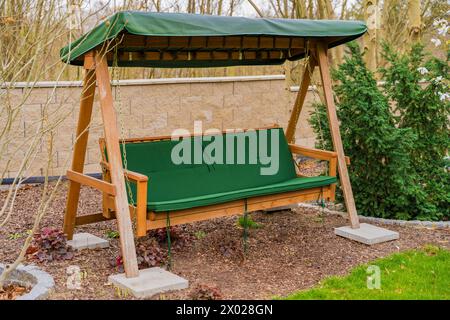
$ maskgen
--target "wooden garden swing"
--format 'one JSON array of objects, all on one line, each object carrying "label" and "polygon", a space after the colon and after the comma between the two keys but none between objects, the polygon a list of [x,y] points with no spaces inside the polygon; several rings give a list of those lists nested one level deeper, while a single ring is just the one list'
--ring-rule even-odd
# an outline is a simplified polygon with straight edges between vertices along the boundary
[{"label": "wooden garden swing", "polygon": [[[78,124],[71,168],[67,173],[69,188],[63,230],[71,240],[75,226],[117,218],[126,277],[137,277],[138,271],[132,225],[132,218],[136,224],[136,237],[144,236],[149,229],[164,227],[169,218],[172,225],[282,206],[322,198],[333,200],[336,186],[336,167],[339,173],[340,181],[352,227],[358,228],[359,224],[346,164],[332,92],[327,49],[357,38],[366,32],[365,23],[355,21],[342,21],[265,19],[137,12],[118,12],[91,31],[61,50],[61,57],[64,62],[85,67],[85,71]],[[274,65],[307,57],[309,66],[305,71],[286,131],[276,127],[256,129],[280,132],[280,171],[270,178],[257,176],[255,168],[245,165],[177,166],[170,161],[170,151],[175,145],[170,136],[119,140],[108,67],[115,64],[119,67],[208,67],[250,65]],[[293,144],[296,126],[310,83],[310,72],[319,66],[334,148],[333,152],[307,148]],[[102,160],[103,179],[99,180],[83,174],[83,170],[96,85],[98,89],[105,136],[100,141]],[[93,187],[103,192],[103,213],[76,217],[81,184]],[[300,154],[329,162],[329,176],[309,178],[298,176],[295,170],[293,154]],[[127,191],[127,181],[131,182],[132,188]],[[195,140],[194,135],[182,138]]]}]

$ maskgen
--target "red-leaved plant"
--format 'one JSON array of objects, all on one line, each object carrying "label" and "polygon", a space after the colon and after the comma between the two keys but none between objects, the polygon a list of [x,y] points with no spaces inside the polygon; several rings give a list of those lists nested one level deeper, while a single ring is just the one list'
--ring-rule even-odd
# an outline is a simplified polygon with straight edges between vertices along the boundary
[{"label": "red-leaved plant", "polygon": [[[190,234],[183,229],[178,226],[171,226],[170,229],[170,234],[171,246],[173,250],[181,250],[189,245],[193,238]],[[167,244],[167,228],[161,228],[150,231],[149,236],[153,237],[157,240],[159,244]]]},{"label": "red-leaved plant", "polygon": [[220,289],[216,286],[205,284],[200,284],[196,286],[195,286],[191,292],[190,293],[189,297],[193,300],[219,300],[223,299],[222,293],[221,293]]},{"label": "red-leaved plant", "polygon": [[47,262],[61,260],[68,260],[72,259],[74,255],[71,247],[67,245],[67,239],[65,234],[61,231],[55,228],[43,227],[40,232],[34,235],[32,243],[27,250],[27,255],[32,259],[38,260],[40,262]]},{"label": "red-leaved plant", "polygon": [[[155,267],[160,266],[166,264],[167,260],[167,251],[160,247],[159,243],[153,238],[148,239],[144,238],[137,241],[136,248],[137,261],[139,268],[143,269],[151,267]],[[122,255],[115,258],[111,259],[110,263],[112,267],[116,267],[118,270],[118,272],[124,272],[123,261]]]}]

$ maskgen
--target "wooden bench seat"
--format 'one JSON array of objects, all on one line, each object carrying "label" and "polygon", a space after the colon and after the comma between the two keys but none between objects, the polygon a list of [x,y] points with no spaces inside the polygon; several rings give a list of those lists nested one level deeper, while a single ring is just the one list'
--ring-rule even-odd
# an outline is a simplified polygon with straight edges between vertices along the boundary
[{"label": "wooden bench seat", "polygon": [[[316,200],[320,198],[333,199],[336,180],[336,154],[332,152],[304,148],[288,144],[282,128],[274,127],[232,133],[231,137],[226,134],[209,135],[207,140],[200,136],[188,136],[181,139],[191,147],[187,163],[174,163],[173,150],[180,141],[173,141],[168,137],[142,139],[129,139],[122,145],[125,149],[127,167],[125,173],[130,183],[129,201],[131,210],[137,221],[137,236],[144,236],[147,230],[166,226],[168,216],[172,225],[207,219],[221,216],[271,208],[303,201]],[[303,177],[297,174],[292,151],[330,161],[329,176]],[[194,154],[196,148],[205,156],[205,150],[214,143],[222,144],[223,155],[208,160],[202,159],[201,163],[195,163]],[[103,218],[112,218],[115,212],[113,195],[104,193],[103,210]],[[109,168],[104,141],[101,138],[100,143],[103,158],[102,163],[104,181],[109,182]],[[257,149],[265,146],[266,150],[261,154]],[[257,152],[256,161],[252,157],[251,152]],[[239,151],[245,155],[239,160]],[[251,144],[257,145],[256,150]]]}]

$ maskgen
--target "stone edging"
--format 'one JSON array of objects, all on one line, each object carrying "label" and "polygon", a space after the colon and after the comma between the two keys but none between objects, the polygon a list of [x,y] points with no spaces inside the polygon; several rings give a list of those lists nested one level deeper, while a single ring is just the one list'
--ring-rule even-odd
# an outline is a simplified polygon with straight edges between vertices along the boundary
[{"label": "stone edging", "polygon": [[[32,290],[28,293],[17,298],[16,300],[41,300],[46,299],[55,286],[54,280],[52,276],[46,272],[43,271],[34,265],[19,265],[10,275],[11,280],[8,281],[15,283],[26,286],[32,286]],[[0,264],[0,272],[3,270],[4,266],[3,264]]]},{"label": "stone edging", "polygon": [[[427,221],[413,220],[409,221],[405,220],[398,220],[379,218],[373,217],[369,217],[358,215],[360,221],[365,222],[373,222],[388,225],[409,226],[429,228],[436,229],[450,229],[450,221]],[[338,215],[342,216],[346,218],[346,213],[341,211],[337,211],[328,209],[329,208],[323,208],[324,212],[328,214],[334,215]],[[316,205],[302,203],[297,205],[300,208],[312,208],[318,210],[322,210],[322,208]]]}]

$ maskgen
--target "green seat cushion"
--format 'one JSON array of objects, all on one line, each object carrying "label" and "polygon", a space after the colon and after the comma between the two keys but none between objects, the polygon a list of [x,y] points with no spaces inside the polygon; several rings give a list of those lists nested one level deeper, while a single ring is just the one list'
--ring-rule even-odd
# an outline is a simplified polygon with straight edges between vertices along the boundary
[{"label": "green seat cushion", "polygon": [[[146,175],[149,179],[148,184],[148,210],[158,211],[177,210],[218,203],[254,196],[308,188],[334,183],[334,178],[325,177],[311,178],[297,178],[293,158],[284,134],[282,128],[271,128],[237,133],[230,135],[218,134],[212,135],[207,139],[200,136],[183,138],[182,141],[163,140],[125,144],[127,164],[127,169],[136,172]],[[173,154],[180,155],[185,159],[184,163],[177,163],[173,161]],[[135,184],[130,184],[134,203],[136,195]],[[194,156],[196,149],[203,157],[199,160]],[[181,151],[180,142],[185,143],[185,148]]]},{"label": "green seat cushion", "polygon": [[193,197],[181,198],[173,200],[159,201],[152,201],[148,202],[147,207],[149,211],[162,212],[186,209],[196,207],[223,203],[235,200],[243,199],[252,197],[286,192],[325,186],[329,185],[336,182],[336,178],[327,176],[319,176],[317,177],[312,177],[302,178],[304,177],[295,178],[285,181],[268,185],[257,187],[217,193],[212,193]]}]

